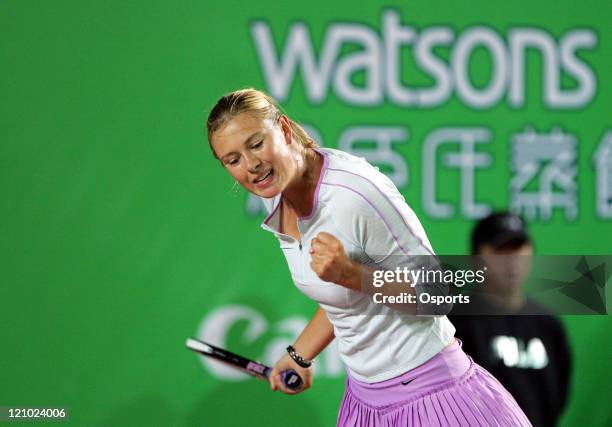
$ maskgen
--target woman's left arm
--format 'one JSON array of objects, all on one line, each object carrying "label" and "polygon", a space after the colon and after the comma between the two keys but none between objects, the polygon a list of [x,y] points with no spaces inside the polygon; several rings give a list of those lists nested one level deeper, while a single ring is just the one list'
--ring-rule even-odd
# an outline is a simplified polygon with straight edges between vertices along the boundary
[{"label": "woman's left arm", "polygon": [[[413,295],[416,302],[416,292],[415,287],[405,283],[397,284],[390,282],[385,282],[384,290],[372,286],[376,269],[368,267],[350,259],[346,254],[342,242],[329,233],[321,232],[311,241],[311,268],[322,280],[340,285],[349,289],[370,294],[380,292],[387,296],[398,296],[402,294]],[[385,302],[384,304],[411,314],[417,314],[417,304],[407,302],[397,303]]]}]

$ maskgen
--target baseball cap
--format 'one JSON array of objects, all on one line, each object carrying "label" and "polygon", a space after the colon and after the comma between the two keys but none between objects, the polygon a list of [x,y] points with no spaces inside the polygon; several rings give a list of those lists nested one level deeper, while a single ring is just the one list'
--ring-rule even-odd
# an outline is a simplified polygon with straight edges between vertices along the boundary
[{"label": "baseball cap", "polygon": [[530,242],[530,238],[527,232],[525,223],[520,216],[507,212],[493,213],[482,219],[476,225],[472,233],[472,251],[475,252],[481,245],[489,243],[497,248],[511,242],[515,241],[520,244]]}]

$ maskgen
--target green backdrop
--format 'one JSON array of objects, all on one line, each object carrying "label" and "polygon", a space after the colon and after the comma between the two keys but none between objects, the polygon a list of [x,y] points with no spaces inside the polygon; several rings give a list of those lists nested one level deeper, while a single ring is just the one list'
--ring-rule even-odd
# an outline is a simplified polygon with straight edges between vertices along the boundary
[{"label": "green backdrop", "polygon": [[[232,190],[232,181],[211,156],[202,128],[208,110],[222,93],[249,85],[274,93],[291,116],[305,124],[326,146],[349,148],[389,173],[421,220],[437,253],[465,254],[472,221],[490,209],[512,207],[528,217],[539,254],[610,254],[612,208],[611,33],[612,10],[606,1],[425,2],[421,1],[355,2],[230,2],[63,2],[4,1],[0,6],[0,121],[3,133],[0,148],[0,246],[3,277],[0,289],[0,406],[67,406],[73,425],[333,425],[343,388],[343,370],[332,347],[322,356],[313,389],[297,397],[272,394],[263,383],[234,377],[214,366],[205,366],[183,347],[187,335],[215,336],[231,348],[270,363],[317,307],[295,290],[275,240],[259,230],[262,212],[243,190]],[[610,424],[610,318],[606,316],[568,316],[564,318],[575,354],[571,398],[562,426]]]}]

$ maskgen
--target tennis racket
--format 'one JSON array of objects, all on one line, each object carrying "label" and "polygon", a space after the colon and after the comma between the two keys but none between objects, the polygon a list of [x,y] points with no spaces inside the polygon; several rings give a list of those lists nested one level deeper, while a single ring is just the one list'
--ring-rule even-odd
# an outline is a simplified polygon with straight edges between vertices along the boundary
[{"label": "tennis racket", "polygon": [[[259,378],[268,379],[272,368],[257,362],[223,349],[193,338],[188,338],[186,342],[187,348],[203,355],[227,364],[232,367]],[[281,379],[286,388],[293,390],[297,390],[301,388],[303,384],[302,379],[294,370],[290,369],[281,372]]]}]

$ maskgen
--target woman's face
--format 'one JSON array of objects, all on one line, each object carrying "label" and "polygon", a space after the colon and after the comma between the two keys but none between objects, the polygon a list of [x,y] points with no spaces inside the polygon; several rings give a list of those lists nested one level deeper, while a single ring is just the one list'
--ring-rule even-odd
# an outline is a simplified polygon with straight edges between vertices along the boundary
[{"label": "woman's face", "polygon": [[247,113],[243,113],[232,119],[213,134],[211,143],[214,150],[222,164],[235,180],[250,192],[265,198],[271,198],[283,191],[296,173],[296,157],[291,140],[291,133],[288,120],[284,115],[276,123],[269,119],[260,119]]}]

